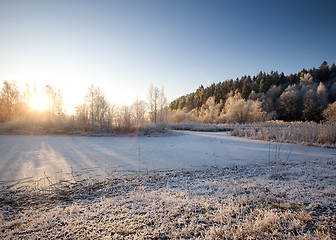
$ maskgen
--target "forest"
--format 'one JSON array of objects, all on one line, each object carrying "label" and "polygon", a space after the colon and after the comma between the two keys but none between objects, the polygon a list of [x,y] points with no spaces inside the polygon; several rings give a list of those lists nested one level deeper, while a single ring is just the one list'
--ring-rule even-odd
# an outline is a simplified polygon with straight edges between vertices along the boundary
[{"label": "forest", "polygon": [[172,111],[172,122],[178,122],[225,123],[250,123],[271,120],[296,121],[310,121],[319,122],[328,119],[335,119],[336,99],[336,68],[335,64],[329,65],[325,60],[318,69],[314,68],[308,70],[304,69],[298,73],[286,76],[282,73],[275,71],[271,71],[270,73],[260,72],[255,76],[243,76],[234,80],[233,79],[213,84],[206,88],[201,85],[196,91],[178,98],[170,103],[170,107]]}]

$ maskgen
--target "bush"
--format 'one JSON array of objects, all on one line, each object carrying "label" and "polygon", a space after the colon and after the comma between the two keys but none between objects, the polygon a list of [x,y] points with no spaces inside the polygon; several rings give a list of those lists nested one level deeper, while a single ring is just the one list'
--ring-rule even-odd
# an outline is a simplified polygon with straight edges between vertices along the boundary
[{"label": "bush", "polygon": [[336,126],[335,122],[326,122],[322,123],[308,122],[292,122],[271,121],[255,124],[248,124],[236,126],[232,132],[232,135],[242,137],[248,137],[254,139],[269,141],[273,141],[289,143],[308,145],[332,147],[336,147]]}]

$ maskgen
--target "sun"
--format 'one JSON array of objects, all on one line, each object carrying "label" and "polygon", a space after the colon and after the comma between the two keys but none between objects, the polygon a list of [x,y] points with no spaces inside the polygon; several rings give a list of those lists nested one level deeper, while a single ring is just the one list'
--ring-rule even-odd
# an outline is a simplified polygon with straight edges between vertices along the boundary
[{"label": "sun", "polygon": [[45,96],[37,95],[32,95],[30,99],[30,107],[35,110],[40,111],[44,111],[48,109],[48,102]]}]

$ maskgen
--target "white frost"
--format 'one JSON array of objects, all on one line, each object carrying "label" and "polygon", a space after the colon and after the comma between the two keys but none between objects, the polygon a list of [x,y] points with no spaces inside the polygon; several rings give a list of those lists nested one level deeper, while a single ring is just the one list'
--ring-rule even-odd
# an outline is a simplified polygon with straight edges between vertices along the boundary
[{"label": "white frost", "polygon": [[[196,132],[185,132],[173,136],[163,137],[95,137],[65,136],[0,136],[0,181],[8,181],[26,178],[40,179],[48,176],[52,182],[64,179],[71,178],[71,172],[80,172],[82,177],[103,178],[114,172],[131,171],[144,171],[162,169],[185,169],[206,166],[218,166],[222,167],[235,165],[256,164],[265,164],[276,154],[277,145],[269,142],[245,139],[231,136],[227,133],[219,132],[214,133]],[[280,156],[284,161],[289,155],[289,161],[301,161],[331,159],[336,159],[336,150],[285,144],[281,144]]]}]

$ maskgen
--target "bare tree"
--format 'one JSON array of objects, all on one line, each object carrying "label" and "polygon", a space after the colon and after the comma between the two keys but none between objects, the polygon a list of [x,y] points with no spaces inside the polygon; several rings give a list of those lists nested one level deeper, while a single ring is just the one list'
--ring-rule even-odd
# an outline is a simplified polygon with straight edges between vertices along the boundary
[{"label": "bare tree", "polygon": [[55,89],[49,85],[46,85],[45,88],[45,92],[48,99],[48,106],[50,115],[55,117],[56,116],[62,116],[64,115],[63,106],[63,100],[62,96],[61,91],[60,89]]},{"label": "bare tree", "polygon": [[89,117],[90,118],[90,122],[91,126],[95,121],[94,116],[94,101],[95,93],[95,89],[94,85],[91,85],[89,88],[88,92],[85,97],[85,104],[87,105]]},{"label": "bare tree", "polygon": [[155,124],[157,123],[158,119],[158,107],[159,103],[160,93],[159,89],[151,84],[150,84],[148,96],[148,102],[150,111],[149,114],[150,121]]},{"label": "bare tree", "polygon": [[95,121],[102,125],[106,123],[108,110],[109,105],[105,97],[103,92],[101,91],[99,87],[98,86],[95,90],[94,95],[95,93],[94,100],[94,115]]},{"label": "bare tree", "polygon": [[135,121],[136,126],[140,126],[144,124],[145,122],[146,104],[145,102],[141,100],[136,100],[138,101],[135,101],[133,105],[132,104],[134,123]]},{"label": "bare tree", "polygon": [[111,118],[110,109],[109,110],[110,105],[106,99],[104,94],[100,89],[99,87],[96,87],[92,84],[89,88],[88,92],[85,97],[85,108],[87,109],[88,113],[88,117],[90,121],[90,125],[99,124],[97,125],[103,126],[101,125],[106,125],[106,123],[111,121],[110,116]]},{"label": "bare tree", "polygon": [[162,87],[159,96],[159,113],[160,111],[159,122],[162,123],[167,122],[168,115],[168,111],[167,98],[165,97],[164,88],[165,87]]},{"label": "bare tree", "polygon": [[23,100],[25,104],[29,104],[30,99],[32,94],[30,87],[28,83],[26,83],[23,97]]},{"label": "bare tree", "polygon": [[76,106],[76,115],[75,113],[78,122],[79,122],[80,125],[82,125],[82,130],[83,132],[87,132],[88,128],[89,120],[88,111],[89,113],[87,105],[84,102],[83,104]]},{"label": "bare tree", "polygon": [[114,123],[116,123],[115,116],[118,113],[115,106],[110,104],[105,98],[105,94],[101,91],[99,87],[95,87],[93,84],[89,88],[82,105],[77,106],[76,111],[76,115],[78,120],[83,123],[89,127],[99,128],[102,130],[111,130]]},{"label": "bare tree", "polygon": [[8,121],[12,119],[15,113],[16,107],[18,105],[19,101],[19,92],[15,82],[9,83],[8,81],[4,81],[0,96],[1,102],[0,106],[1,108],[1,121]]},{"label": "bare tree", "polygon": [[124,129],[129,132],[131,129],[131,115],[129,107],[127,105],[123,105],[121,108],[121,115]]},{"label": "bare tree", "polygon": [[112,130],[114,126],[115,122],[116,115],[117,109],[117,108],[114,104],[110,103],[109,102],[105,116],[106,120],[105,118],[105,125],[106,127],[111,129]]}]

